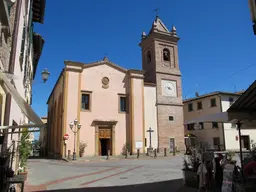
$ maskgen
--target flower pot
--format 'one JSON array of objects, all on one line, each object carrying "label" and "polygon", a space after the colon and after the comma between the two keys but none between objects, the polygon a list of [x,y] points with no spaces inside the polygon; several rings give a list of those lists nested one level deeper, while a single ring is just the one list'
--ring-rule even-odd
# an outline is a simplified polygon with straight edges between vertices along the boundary
[{"label": "flower pot", "polygon": [[24,172],[20,172],[19,175],[23,175],[25,179],[26,182],[27,178],[28,172],[26,171]]},{"label": "flower pot", "polygon": [[183,170],[183,175],[184,185],[195,188],[198,188],[198,185],[197,172],[195,172],[187,170]]}]

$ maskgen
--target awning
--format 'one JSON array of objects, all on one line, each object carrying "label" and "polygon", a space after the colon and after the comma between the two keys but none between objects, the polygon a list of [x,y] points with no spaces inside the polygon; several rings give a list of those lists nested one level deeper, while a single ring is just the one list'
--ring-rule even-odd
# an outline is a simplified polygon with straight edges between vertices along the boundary
[{"label": "awning", "polygon": [[250,86],[236,101],[228,110],[228,112],[247,112],[256,112],[256,81],[254,81]]},{"label": "awning", "polygon": [[193,134],[189,133],[187,135],[186,133],[184,137],[187,138],[196,138],[197,136]]},{"label": "awning", "polygon": [[7,89],[22,111],[27,117],[30,121],[34,123],[34,125],[32,124],[23,125],[13,126],[0,126],[0,129],[5,129],[22,128],[27,128],[36,127],[40,128],[46,126],[33,110],[29,104],[22,98],[18,92],[10,82],[8,78],[6,76],[1,70],[0,72],[0,80],[3,81],[4,84]]},{"label": "awning", "polygon": [[237,112],[222,112],[218,113],[212,114],[207,115],[197,118],[190,120],[185,121],[185,124],[189,124],[203,122],[209,123],[212,122],[225,123],[236,122],[237,120],[242,121],[255,120],[256,116],[255,117],[255,113]]}]

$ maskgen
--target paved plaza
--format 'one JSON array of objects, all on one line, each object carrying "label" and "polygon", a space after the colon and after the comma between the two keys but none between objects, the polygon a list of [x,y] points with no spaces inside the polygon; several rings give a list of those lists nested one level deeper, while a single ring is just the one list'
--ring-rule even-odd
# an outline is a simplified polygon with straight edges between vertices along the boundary
[{"label": "paved plaza", "polygon": [[70,191],[74,192],[87,191],[97,192],[104,191],[106,192],[111,191],[154,191],[161,190],[161,192],[168,191],[176,192],[181,191],[197,191],[194,189],[188,189],[183,186],[182,173],[181,169],[182,167],[182,156],[174,156],[156,159],[152,158],[144,159],[121,159],[109,160],[87,161],[67,162],[55,160],[37,159],[29,160],[28,167],[29,165],[29,171],[25,192],[38,191]]}]

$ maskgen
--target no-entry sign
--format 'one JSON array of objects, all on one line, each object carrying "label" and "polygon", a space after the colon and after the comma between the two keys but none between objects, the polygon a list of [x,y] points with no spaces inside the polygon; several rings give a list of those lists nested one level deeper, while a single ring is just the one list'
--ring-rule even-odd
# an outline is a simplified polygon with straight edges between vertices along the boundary
[{"label": "no-entry sign", "polygon": [[65,139],[63,140],[68,140],[69,139],[69,135],[67,134],[68,133],[64,134],[63,138]]}]

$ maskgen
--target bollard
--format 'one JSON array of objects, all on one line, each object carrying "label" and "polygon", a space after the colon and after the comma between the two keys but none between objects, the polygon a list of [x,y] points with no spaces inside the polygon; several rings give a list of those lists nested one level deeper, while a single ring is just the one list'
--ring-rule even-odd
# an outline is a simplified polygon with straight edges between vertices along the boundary
[{"label": "bollard", "polygon": [[107,157],[106,159],[109,160],[110,158],[110,150],[108,150]]},{"label": "bollard", "polygon": [[140,150],[138,148],[137,150],[137,158],[139,158],[140,154]]},{"label": "bollard", "polygon": [[66,159],[67,157],[67,153],[66,149],[67,151],[66,139],[64,142],[64,155]]},{"label": "bollard", "polygon": [[154,149],[154,158],[158,157],[157,156],[157,149]]},{"label": "bollard", "polygon": [[125,159],[129,158],[128,157],[128,149],[126,149],[125,155]]},{"label": "bollard", "polygon": [[71,159],[71,150],[68,150],[67,158],[70,159]]},{"label": "bollard", "polygon": [[176,150],[177,149],[173,148],[173,156],[177,155],[176,154]]},{"label": "bollard", "polygon": [[167,156],[167,150],[168,149],[164,148],[164,156]]}]

